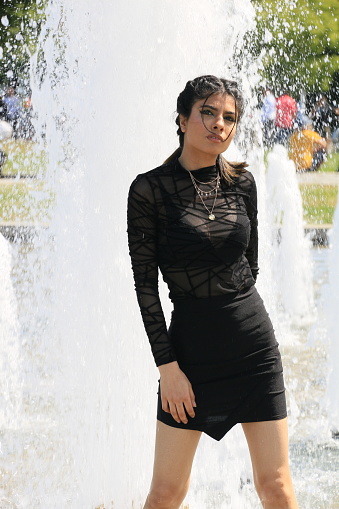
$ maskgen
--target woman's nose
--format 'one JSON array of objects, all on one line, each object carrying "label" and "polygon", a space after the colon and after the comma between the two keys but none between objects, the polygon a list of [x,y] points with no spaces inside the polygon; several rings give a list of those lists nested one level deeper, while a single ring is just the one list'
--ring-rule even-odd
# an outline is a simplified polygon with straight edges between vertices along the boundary
[{"label": "woman's nose", "polygon": [[224,127],[224,120],[222,116],[220,116],[215,119],[215,123],[213,127],[214,129],[218,129],[222,130]]}]

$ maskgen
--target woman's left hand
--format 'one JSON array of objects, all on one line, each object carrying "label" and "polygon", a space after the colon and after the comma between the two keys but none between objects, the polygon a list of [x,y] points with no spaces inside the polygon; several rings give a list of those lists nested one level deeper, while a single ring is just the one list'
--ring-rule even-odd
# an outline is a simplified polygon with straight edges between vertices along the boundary
[{"label": "woman's left hand", "polygon": [[179,366],[177,362],[175,361],[159,367],[161,377],[160,380],[160,384],[162,404],[162,408],[165,412],[170,413],[176,422],[187,424],[188,420],[187,415],[193,418],[195,417],[194,407],[196,407],[195,396],[190,382]]}]

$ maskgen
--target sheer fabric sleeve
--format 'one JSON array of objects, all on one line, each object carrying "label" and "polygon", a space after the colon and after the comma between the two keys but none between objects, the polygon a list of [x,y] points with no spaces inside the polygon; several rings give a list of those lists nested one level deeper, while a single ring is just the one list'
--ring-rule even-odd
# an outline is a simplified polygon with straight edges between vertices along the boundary
[{"label": "sheer fabric sleeve", "polygon": [[251,177],[252,183],[250,191],[248,197],[246,205],[248,217],[249,217],[251,226],[250,234],[250,238],[249,243],[245,255],[249,263],[254,280],[256,281],[259,270],[258,263],[258,231],[257,208],[257,190],[255,181],[252,175]]},{"label": "sheer fabric sleeve", "polygon": [[171,362],[176,359],[168,334],[165,320],[159,297],[158,284],[157,239],[157,227],[156,223],[157,215],[153,192],[149,183],[145,177],[138,176],[131,186],[128,199],[128,239],[136,292],[146,332],[148,336],[155,361],[157,366]]}]

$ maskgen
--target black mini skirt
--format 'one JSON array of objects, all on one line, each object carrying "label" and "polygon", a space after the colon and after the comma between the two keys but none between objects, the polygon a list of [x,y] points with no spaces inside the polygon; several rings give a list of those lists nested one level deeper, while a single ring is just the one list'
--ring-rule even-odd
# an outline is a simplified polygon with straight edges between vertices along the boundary
[{"label": "black mini skirt", "polygon": [[237,423],[277,420],[287,417],[282,364],[280,354],[271,321],[256,289],[253,285],[248,291],[234,295],[225,295],[201,299],[184,299],[175,301],[169,332],[179,365],[192,384],[197,404],[194,418],[188,417],[188,424],[177,423],[170,414],[162,411],[160,387],[158,393],[158,420],[172,427],[202,431],[218,441]]}]

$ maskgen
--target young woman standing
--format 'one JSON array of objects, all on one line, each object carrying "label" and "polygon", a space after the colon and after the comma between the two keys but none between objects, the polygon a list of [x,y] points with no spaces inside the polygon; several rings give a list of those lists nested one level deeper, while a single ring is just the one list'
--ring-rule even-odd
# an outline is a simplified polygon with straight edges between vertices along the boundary
[{"label": "young woman standing", "polygon": [[[219,441],[236,423],[241,423],[249,446],[256,488],[264,509],[297,509],[288,465],[288,440],[285,395],[281,359],[271,322],[261,299],[254,286],[258,271],[257,200],[255,182],[245,163],[229,163],[221,155],[231,143],[244,107],[242,95],[236,82],[209,76],[201,76],[187,83],[177,102],[177,122],[180,147],[163,165],[136,178],[130,189],[128,208],[128,236],[137,296],[154,357],[160,372],[155,456],[153,478],[144,509],[178,509],[187,492],[193,459],[202,431]],[[168,285],[174,308],[170,326],[167,330],[158,292],[158,267]]]}]

